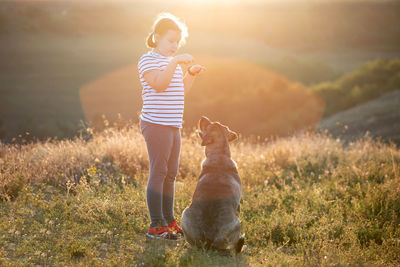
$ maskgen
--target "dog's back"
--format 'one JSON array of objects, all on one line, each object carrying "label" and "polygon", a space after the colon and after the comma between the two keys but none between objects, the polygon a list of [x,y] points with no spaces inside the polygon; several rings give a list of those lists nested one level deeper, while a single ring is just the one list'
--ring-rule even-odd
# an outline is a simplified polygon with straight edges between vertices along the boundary
[{"label": "dog's back", "polygon": [[225,156],[216,156],[218,157],[207,158],[203,163],[203,168],[193,197],[192,204],[184,212],[182,219],[182,225],[188,242],[196,245],[214,249],[224,250],[230,245],[236,243],[240,236],[240,222],[238,217],[241,194],[241,182],[235,163],[229,158]]}]

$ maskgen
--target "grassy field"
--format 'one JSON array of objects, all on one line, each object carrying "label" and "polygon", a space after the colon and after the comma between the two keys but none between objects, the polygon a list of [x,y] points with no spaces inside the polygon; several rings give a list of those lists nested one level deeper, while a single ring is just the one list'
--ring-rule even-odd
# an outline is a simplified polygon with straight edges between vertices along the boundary
[{"label": "grassy field", "polygon": [[[148,172],[148,160],[144,140],[136,125],[118,130],[110,129],[100,134],[87,133],[79,139],[61,141],[51,140],[21,145],[1,145],[0,153],[0,266],[7,266],[89,266],[322,266],[398,266],[400,262],[400,152],[397,146],[363,138],[344,146],[342,141],[323,134],[305,133],[294,137],[266,142],[256,142],[246,139],[240,139],[231,145],[232,157],[237,162],[243,185],[243,193],[240,217],[248,248],[247,254],[225,256],[192,248],[186,242],[175,245],[146,241],[145,234],[149,221],[145,199],[145,188]],[[175,190],[175,214],[179,221],[184,208],[189,205],[204,154],[195,132],[183,136],[180,167]]]},{"label": "grassy field", "polygon": [[[240,88],[242,94],[234,96],[236,101],[261,88],[265,96],[276,95],[270,91],[280,92],[282,88],[267,86],[268,82],[275,79],[252,76],[254,65],[260,66],[267,72],[274,71],[287,79],[287,84],[298,83],[306,87],[325,81],[333,80],[357,68],[368,60],[399,57],[400,38],[398,25],[400,5],[395,2],[373,2],[365,1],[325,3],[304,2],[294,3],[254,3],[240,2],[233,4],[216,3],[205,5],[189,1],[157,1],[100,1],[80,2],[68,1],[1,1],[0,12],[0,130],[0,139],[8,142],[14,137],[26,133],[44,140],[49,136],[67,138],[76,135],[81,121],[88,121],[80,92],[86,85],[101,80],[121,70],[126,71],[107,83],[100,95],[109,102],[96,103],[98,107],[108,108],[104,113],[121,114],[126,118],[135,120],[141,107],[141,89],[135,68],[138,59],[147,49],[144,41],[157,14],[163,11],[168,11],[186,20],[189,30],[189,36],[186,45],[177,52],[193,54],[199,64],[203,64],[210,69],[202,75],[203,82],[196,81],[193,92],[227,92]],[[278,125],[269,118],[277,118],[282,114],[277,110],[272,111],[269,107],[277,104],[281,107],[291,106],[292,102],[281,103],[272,98],[271,102],[265,102],[261,112],[248,116],[257,119],[252,125],[266,124],[252,133],[259,135],[272,127],[277,135],[279,130],[289,125]],[[246,63],[246,69],[236,69],[240,73],[230,73],[231,69],[222,66],[216,72],[207,61],[202,61],[203,56],[239,60]],[[192,125],[196,123],[198,113],[189,110],[203,100],[188,97],[185,122]],[[257,83],[244,88],[243,83],[229,82],[233,76],[247,80],[254,77]],[[302,117],[303,111],[292,108],[294,116]],[[247,117],[231,123],[244,124],[249,121]],[[289,121],[297,118],[286,117],[278,121]],[[229,109],[218,110],[218,114],[229,112]],[[213,93],[202,98],[213,98]],[[230,109],[237,103],[229,103]],[[207,107],[198,107],[204,112]],[[269,97],[259,97],[266,101]]]}]

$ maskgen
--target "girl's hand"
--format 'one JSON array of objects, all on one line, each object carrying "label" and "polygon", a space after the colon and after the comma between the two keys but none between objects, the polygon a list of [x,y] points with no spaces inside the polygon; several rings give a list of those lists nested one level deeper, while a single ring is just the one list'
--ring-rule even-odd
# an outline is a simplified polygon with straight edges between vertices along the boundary
[{"label": "girl's hand", "polygon": [[174,60],[178,63],[176,64],[189,64],[193,62],[194,62],[194,57],[189,54],[181,54],[176,56],[172,59]]},{"label": "girl's hand", "polygon": [[193,65],[189,67],[190,72],[194,74],[196,75],[194,76],[196,76],[202,73],[202,72],[206,70],[206,68],[204,66],[200,65]]}]

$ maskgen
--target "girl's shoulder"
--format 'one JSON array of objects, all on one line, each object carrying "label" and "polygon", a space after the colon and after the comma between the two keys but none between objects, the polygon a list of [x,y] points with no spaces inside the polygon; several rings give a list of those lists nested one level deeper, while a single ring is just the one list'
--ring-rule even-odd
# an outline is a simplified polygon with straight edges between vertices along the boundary
[{"label": "girl's shoulder", "polygon": [[144,60],[153,59],[155,59],[155,57],[152,52],[153,51],[148,51],[139,58],[138,62],[140,62]]},{"label": "girl's shoulder", "polygon": [[166,57],[152,51],[148,51],[148,52],[142,55],[138,61],[138,66],[140,67],[141,65],[152,64],[165,65],[165,63],[168,63],[171,59],[171,57]]},{"label": "girl's shoulder", "polygon": [[165,57],[158,54],[152,51],[148,51],[148,52],[144,54],[140,57],[138,61],[138,65],[141,65],[146,63],[159,64],[163,64],[167,62],[169,62],[170,58]]}]

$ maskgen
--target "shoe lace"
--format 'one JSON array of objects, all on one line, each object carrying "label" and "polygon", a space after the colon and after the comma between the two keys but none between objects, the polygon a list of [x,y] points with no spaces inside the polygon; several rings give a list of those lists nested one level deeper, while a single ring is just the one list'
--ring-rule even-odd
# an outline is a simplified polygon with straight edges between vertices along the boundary
[{"label": "shoe lace", "polygon": [[169,227],[172,228],[178,232],[183,230],[178,226],[178,225],[175,219],[174,221],[170,223]]},{"label": "shoe lace", "polygon": [[164,238],[168,235],[169,235],[169,232],[167,231],[163,232],[159,235]]}]

